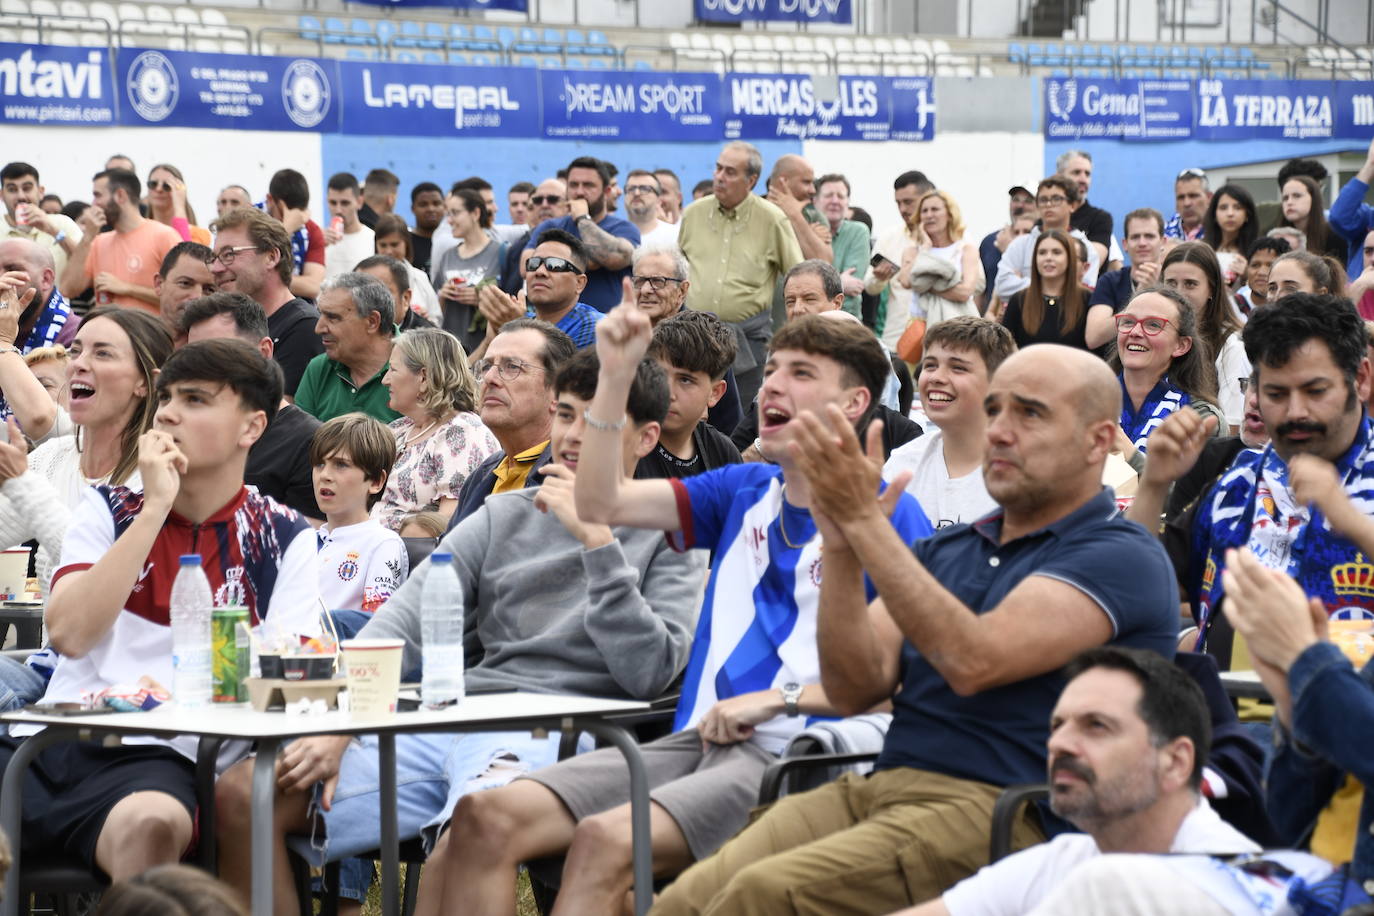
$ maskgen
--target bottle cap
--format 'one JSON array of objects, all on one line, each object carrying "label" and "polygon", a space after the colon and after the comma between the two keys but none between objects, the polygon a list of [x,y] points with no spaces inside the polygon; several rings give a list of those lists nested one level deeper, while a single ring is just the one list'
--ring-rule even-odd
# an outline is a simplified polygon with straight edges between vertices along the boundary
[{"label": "bottle cap", "polygon": [[202,561],[200,554],[185,554],[180,556],[180,566],[200,566]]},{"label": "bottle cap", "polygon": [[430,558],[431,563],[453,563],[453,553],[436,551],[436,552],[431,553]]}]

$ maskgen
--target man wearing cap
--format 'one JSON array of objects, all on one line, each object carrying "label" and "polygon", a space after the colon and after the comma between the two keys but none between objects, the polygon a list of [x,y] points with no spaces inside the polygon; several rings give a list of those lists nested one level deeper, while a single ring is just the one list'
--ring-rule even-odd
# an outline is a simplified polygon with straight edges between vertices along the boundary
[{"label": "man wearing cap", "polygon": [[[1021,232],[1016,232],[1020,217],[1029,216],[1032,224],[1036,213],[1034,192],[1025,185],[1015,185],[1009,189],[1009,220],[1003,227],[988,234],[982,241],[979,248],[979,257],[983,267],[985,277],[995,277],[998,264],[1007,247],[1016,236],[1029,231],[1029,225]],[[982,306],[985,307],[992,294],[991,283],[980,296]]]}]

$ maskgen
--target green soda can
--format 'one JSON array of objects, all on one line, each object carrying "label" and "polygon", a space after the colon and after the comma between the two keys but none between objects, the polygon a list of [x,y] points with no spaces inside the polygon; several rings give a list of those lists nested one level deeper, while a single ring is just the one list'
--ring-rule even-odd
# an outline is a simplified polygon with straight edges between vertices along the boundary
[{"label": "green soda can", "polygon": [[[248,699],[245,682],[250,670],[249,647],[246,631],[249,621],[249,610],[241,605],[212,609],[213,701],[219,703],[231,703],[242,702]],[[244,624],[242,632],[238,624]]]}]

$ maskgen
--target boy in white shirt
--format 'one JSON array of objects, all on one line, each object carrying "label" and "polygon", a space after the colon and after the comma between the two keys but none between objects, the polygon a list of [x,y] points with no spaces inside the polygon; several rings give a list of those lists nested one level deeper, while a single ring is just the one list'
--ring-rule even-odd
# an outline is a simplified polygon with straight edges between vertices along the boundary
[{"label": "boy in white shirt", "polygon": [[993,372],[1016,348],[1010,332],[1000,324],[982,318],[963,316],[939,323],[926,334],[918,384],[920,402],[927,418],[937,428],[892,451],[884,467],[883,478],[890,483],[906,470],[913,473],[905,489],[918,499],[936,529],[975,520],[998,507],[988,494],[983,481],[983,460],[987,447],[985,399]]},{"label": "boy in white shirt", "polygon": [[408,555],[400,535],[370,518],[370,508],[379,499],[396,456],[396,439],[386,425],[363,413],[349,413],[324,422],[311,439],[310,456],[315,497],[327,521],[317,531],[319,542],[319,593],[344,639],[354,635],[403,583],[408,573]]}]

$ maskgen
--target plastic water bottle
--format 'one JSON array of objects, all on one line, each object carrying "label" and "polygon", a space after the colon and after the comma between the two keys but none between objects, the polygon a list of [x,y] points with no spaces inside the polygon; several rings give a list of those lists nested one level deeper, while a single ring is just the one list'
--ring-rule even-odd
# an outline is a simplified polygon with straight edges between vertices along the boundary
[{"label": "plastic water bottle", "polygon": [[170,603],[170,621],[172,633],[173,699],[180,708],[208,707],[212,700],[212,641],[211,624],[213,601],[208,580],[201,566],[201,557],[197,553],[180,556],[180,567],[173,584]]},{"label": "plastic water bottle", "polygon": [[422,646],[422,670],[421,699],[424,707],[437,708],[461,702],[464,695],[464,617],[463,596],[451,552],[435,552],[429,558],[430,568],[421,592]]}]

